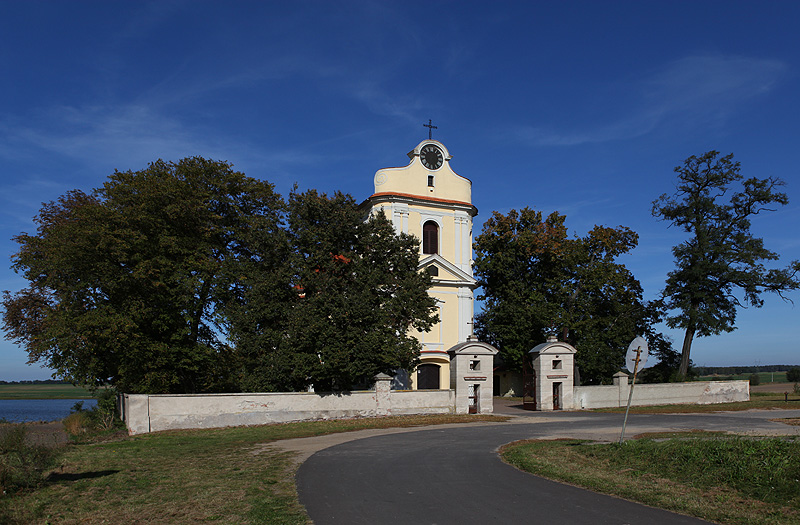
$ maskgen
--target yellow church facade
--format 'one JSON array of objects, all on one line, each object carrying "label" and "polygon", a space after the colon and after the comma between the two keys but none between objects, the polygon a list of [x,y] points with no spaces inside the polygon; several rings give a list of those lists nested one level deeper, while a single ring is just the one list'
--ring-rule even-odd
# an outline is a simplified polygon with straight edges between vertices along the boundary
[{"label": "yellow church facade", "polygon": [[439,321],[429,332],[413,332],[422,344],[421,363],[407,383],[396,385],[401,388],[426,389],[451,388],[450,359],[448,351],[457,344],[465,342],[472,333],[473,323],[475,280],[472,273],[472,223],[477,210],[471,203],[472,184],[470,180],[455,173],[450,166],[451,155],[441,142],[431,139],[420,142],[408,155],[410,162],[404,167],[379,169],[374,176],[374,192],[363,205],[373,213],[382,210],[398,232],[410,233],[420,239],[420,270],[427,271],[432,277],[433,285],[428,294],[436,299]]}]

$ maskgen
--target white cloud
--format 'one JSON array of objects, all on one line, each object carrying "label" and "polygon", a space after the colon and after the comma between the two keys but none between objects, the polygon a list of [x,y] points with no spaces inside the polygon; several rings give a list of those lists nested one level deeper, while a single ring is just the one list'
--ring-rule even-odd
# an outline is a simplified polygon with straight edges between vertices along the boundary
[{"label": "white cloud", "polygon": [[157,113],[145,106],[129,105],[115,108],[102,106],[80,107],[64,106],[49,108],[27,122],[27,126],[3,126],[5,134],[12,134],[15,142],[52,153],[101,164],[112,164],[117,167],[137,166],[157,158],[171,158],[195,154],[201,150],[199,141],[176,120]]},{"label": "white cloud", "polygon": [[684,58],[674,62],[644,81],[646,99],[654,114],[700,109],[705,106],[710,106],[711,110],[724,109],[771,90],[788,69],[786,65],[776,60],[735,57],[698,56]]},{"label": "white cloud", "polygon": [[[57,195],[73,187],[88,189],[87,180],[80,181],[75,178],[75,170],[64,174],[65,178],[56,181],[53,177],[62,172],[58,165],[68,158],[93,180],[110,174],[115,170],[142,169],[156,159],[175,160],[194,155],[234,162],[235,168],[255,177],[267,175],[275,183],[279,179],[296,180],[296,168],[326,164],[330,161],[322,155],[310,153],[299,146],[295,148],[269,148],[244,138],[217,133],[205,125],[194,125],[146,105],[129,104],[121,106],[100,106],[82,107],[64,106],[47,108],[28,118],[0,121],[0,143],[14,144],[14,148],[0,149],[0,157],[10,162],[29,164],[36,158],[41,170],[50,171],[49,180],[41,179],[38,184],[52,184],[44,193],[48,195]],[[16,211],[16,222],[30,213],[28,208]],[[14,190],[13,195],[19,197],[20,192]]]},{"label": "white cloud", "polygon": [[132,14],[128,20],[127,24],[119,29],[116,33],[116,38],[117,42],[129,40],[138,40],[150,38],[151,34],[182,10],[187,7],[191,8],[191,2],[188,0],[158,0],[138,4],[136,9],[131,10]]},{"label": "white cloud", "polygon": [[[603,142],[633,138],[647,134],[671,119],[679,118],[683,124],[695,124],[722,123],[748,101],[773,89],[788,70],[788,65],[776,60],[743,57],[693,56],[674,61],[655,71],[638,81],[619,86],[614,97],[604,102],[606,106],[625,108],[619,118],[602,125],[588,126],[582,131],[546,129],[532,126],[520,126],[512,132],[518,140],[537,145],[572,145]],[[626,99],[637,101],[630,105]]]},{"label": "white cloud", "polygon": [[413,97],[391,95],[379,87],[375,82],[365,81],[355,87],[351,92],[355,99],[362,103],[372,112],[379,115],[401,118],[408,122],[415,122],[419,121],[418,114],[422,107],[421,101],[417,98]]}]

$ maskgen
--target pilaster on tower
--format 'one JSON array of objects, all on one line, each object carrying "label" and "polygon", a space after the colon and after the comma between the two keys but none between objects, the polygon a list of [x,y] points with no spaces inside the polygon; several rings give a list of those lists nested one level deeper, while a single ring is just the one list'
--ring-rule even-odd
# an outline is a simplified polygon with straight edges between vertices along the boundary
[{"label": "pilaster on tower", "polygon": [[398,232],[411,233],[420,240],[420,270],[430,272],[434,284],[428,293],[438,301],[440,323],[428,332],[412,334],[422,342],[421,365],[412,377],[413,388],[449,388],[450,374],[448,349],[459,343],[465,342],[472,333],[474,290],[477,285],[472,273],[472,221],[477,212],[471,201],[472,181],[455,173],[450,165],[452,156],[442,142],[427,138],[408,153],[410,161],[406,166],[377,170],[374,179],[374,192],[362,205],[372,213],[382,210]]}]

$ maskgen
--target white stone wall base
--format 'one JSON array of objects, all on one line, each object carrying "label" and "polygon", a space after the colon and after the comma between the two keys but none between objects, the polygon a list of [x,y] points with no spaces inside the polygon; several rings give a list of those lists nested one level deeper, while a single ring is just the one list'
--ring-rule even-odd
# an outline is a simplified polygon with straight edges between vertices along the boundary
[{"label": "white stone wall base", "polygon": [[[631,406],[648,406],[674,404],[708,404],[750,401],[749,381],[699,381],[697,382],[649,384],[635,384]],[[574,409],[582,409],[621,407],[626,407],[631,384],[618,380],[618,384],[603,386],[574,386]]]},{"label": "white stone wall base", "polygon": [[225,394],[169,395],[135,395],[127,394],[123,396],[123,414],[130,435],[177,429],[196,429],[256,425],[308,420],[317,420],[391,415],[432,414],[454,413],[455,393],[451,390],[423,391],[393,391],[376,389],[376,391],[353,392],[340,394],[298,393],[247,393]]}]

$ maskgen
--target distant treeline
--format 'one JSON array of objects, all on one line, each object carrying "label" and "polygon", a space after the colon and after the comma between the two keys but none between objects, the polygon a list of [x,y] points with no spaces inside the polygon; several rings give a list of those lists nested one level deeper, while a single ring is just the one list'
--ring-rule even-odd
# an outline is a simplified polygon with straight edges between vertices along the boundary
[{"label": "distant treeline", "polygon": [[66,385],[71,384],[62,380],[50,379],[44,380],[30,380],[12,381],[8,381],[0,380],[0,385],[26,384],[62,384]]},{"label": "distant treeline", "polygon": [[699,376],[718,375],[736,375],[763,372],[782,372],[787,371],[800,365],[754,365],[752,366],[731,366],[721,367],[705,366],[693,367],[693,371]]}]

